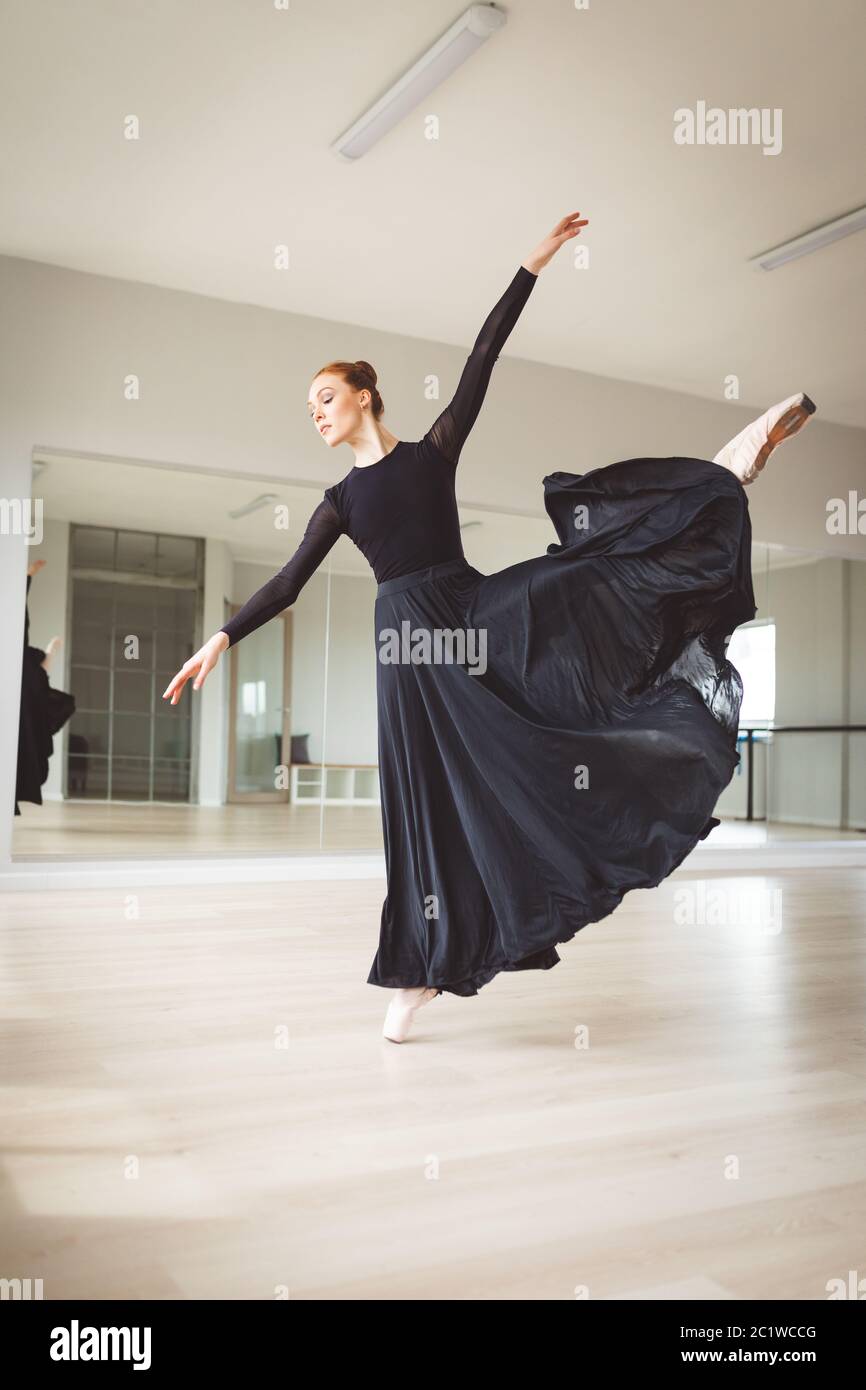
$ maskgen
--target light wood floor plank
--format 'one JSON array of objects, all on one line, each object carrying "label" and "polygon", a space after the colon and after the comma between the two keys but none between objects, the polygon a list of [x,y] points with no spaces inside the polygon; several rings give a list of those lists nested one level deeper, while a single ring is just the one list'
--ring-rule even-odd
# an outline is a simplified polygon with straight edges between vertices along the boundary
[{"label": "light wood floor plank", "polygon": [[[378,806],[326,806],[322,817],[321,808],[295,805],[233,804],[217,807],[182,805],[46,801],[42,806],[21,802],[21,815],[14,818],[12,854],[15,859],[62,861],[66,859],[248,855],[362,851],[382,853],[381,811]],[[864,831],[806,825],[723,820],[707,839],[706,844],[755,846],[791,841],[864,840]]]},{"label": "light wood floor plank", "polygon": [[[379,1036],[389,992],[366,984],[385,888],[380,880],[6,894],[0,898],[3,1277],[43,1278],[45,1298],[272,1298],[280,1285],[295,1299],[573,1299],[585,1285],[591,1298],[825,1299],[827,1281],[863,1268],[866,1190],[865,870],[812,869],[709,879],[681,873],[654,890],[630,894],[616,913],[561,947],[562,963],[552,971],[500,976],[473,1000],[444,995],[420,1013],[410,1043],[397,1047]],[[680,925],[681,892],[701,885],[741,904],[748,888],[781,907],[781,922]]]}]

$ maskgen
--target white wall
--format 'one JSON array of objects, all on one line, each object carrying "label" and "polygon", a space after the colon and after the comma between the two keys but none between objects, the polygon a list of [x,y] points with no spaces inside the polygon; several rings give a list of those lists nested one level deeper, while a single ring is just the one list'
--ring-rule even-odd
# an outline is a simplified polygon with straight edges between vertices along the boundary
[{"label": "white wall", "polygon": [[[347,473],[351,458],[331,452],[313,435],[304,404],[312,371],[334,356],[373,360],[379,373],[390,428],[402,439],[418,438],[451,394],[471,343],[459,347],[128,282],[9,257],[0,257],[0,295],[4,325],[0,379],[0,500],[30,497],[30,461],[34,446],[188,465],[327,486]],[[756,412],[750,409],[525,361],[500,361],[484,409],[460,464],[457,493],[464,502],[543,513],[542,477],[555,469],[580,472],[624,457],[677,454],[708,458]],[[866,536],[844,536],[830,542],[825,529],[825,498],[866,490],[866,432],[825,423],[818,418],[749,492],[754,538],[852,556],[866,555]],[[0,783],[8,790],[5,813],[0,808],[0,866],[10,863],[26,572],[33,550],[19,533],[0,535],[0,641],[8,659],[0,692]],[[511,261],[504,257],[499,278],[485,266],[491,307],[513,277]],[[424,397],[429,374],[441,377],[441,402]],[[140,384],[140,399],[127,400],[124,380],[134,373]],[[519,323],[507,348],[520,353]],[[543,274],[532,296],[547,292]]]}]

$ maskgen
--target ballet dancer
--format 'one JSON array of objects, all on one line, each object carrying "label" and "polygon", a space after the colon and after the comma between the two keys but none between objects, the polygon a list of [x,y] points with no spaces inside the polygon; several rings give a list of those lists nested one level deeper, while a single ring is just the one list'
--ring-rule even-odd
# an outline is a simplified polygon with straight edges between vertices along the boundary
[{"label": "ballet dancer", "polygon": [[[778,446],[801,430],[816,408],[804,392],[789,396],[738,433],[711,460],[688,457],[629,459],[580,473],[554,472],[543,479],[546,506],[559,538],[544,554],[483,576],[464,557],[455,491],[459,455],[481,408],[495,362],[543,268],[589,222],[575,212],[561,219],[524,260],[480,330],[451,400],[418,442],[402,441],[385,426],[375,370],[367,361],[332,361],[313,376],[306,404],[311,422],[329,450],[348,443],[355,463],[339,482],[325,489],[294,555],[177,673],[162,696],[176,704],[188,679],[199,690],[225,650],[291,605],[341,534],[348,535],[369,561],[378,584],[374,608],[380,787],[387,888],[369,983],[396,990],[385,1015],[383,1038],[403,1043],[419,1008],[443,993],[471,997],[500,971],[549,969],[560,960],[555,946],[611,913],[627,890],[659,884],[718,823],[711,811],[740,759],[735,745],[743,683],[725,655],[730,633],[756,614],[750,567],[751,532],[745,492]],[[480,673],[459,660],[384,657],[388,637],[408,625],[413,634],[484,632],[488,667]]]},{"label": "ballet dancer", "polygon": [[[48,674],[54,657],[62,644],[59,636],[52,637],[44,650],[31,646],[29,642],[29,605],[25,602],[24,648],[23,652],[14,815],[21,815],[19,801],[27,801],[42,806],[42,788],[48,776],[50,758],[53,752],[53,737],[73,715],[76,706],[74,696],[51,685]],[[32,580],[46,564],[45,559],[36,559],[27,568],[27,593],[28,599]]]}]

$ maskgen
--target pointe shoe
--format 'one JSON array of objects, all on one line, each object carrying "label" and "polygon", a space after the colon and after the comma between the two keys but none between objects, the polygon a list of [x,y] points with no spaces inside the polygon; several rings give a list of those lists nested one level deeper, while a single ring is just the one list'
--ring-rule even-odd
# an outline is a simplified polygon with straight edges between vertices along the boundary
[{"label": "pointe shoe", "polygon": [[43,660],[41,664],[44,669],[48,670],[55,653],[62,644],[62,638],[59,636],[53,636],[46,646]]},{"label": "pointe shoe", "polygon": [[805,393],[800,392],[773,406],[760,417],[748,425],[717,453],[713,461],[731,470],[744,485],[752,482],[763,468],[774,448],[801,429],[817,408]]},{"label": "pointe shoe", "polygon": [[383,1036],[394,1042],[403,1042],[407,1037],[411,1028],[415,1011],[440,993],[437,988],[418,987],[398,990],[388,1008],[383,1028]]}]

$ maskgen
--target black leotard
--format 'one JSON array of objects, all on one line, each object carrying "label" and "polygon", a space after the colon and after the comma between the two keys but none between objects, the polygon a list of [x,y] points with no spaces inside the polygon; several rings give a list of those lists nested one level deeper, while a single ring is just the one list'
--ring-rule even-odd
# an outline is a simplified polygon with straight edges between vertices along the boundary
[{"label": "black leotard", "polygon": [[461,449],[479,413],[495,362],[538,277],[521,265],[505,292],[486,319],[465,364],[453,398],[419,442],[402,442],[374,464],[353,468],[341,481],[325,490],[323,500],[313,512],[300,545],[285,566],[264,584],[222,628],[233,645],[295,602],[301,590],[341,535],[345,532],[366,557],[379,583],[442,562],[464,558],[455,493],[455,472]]}]

